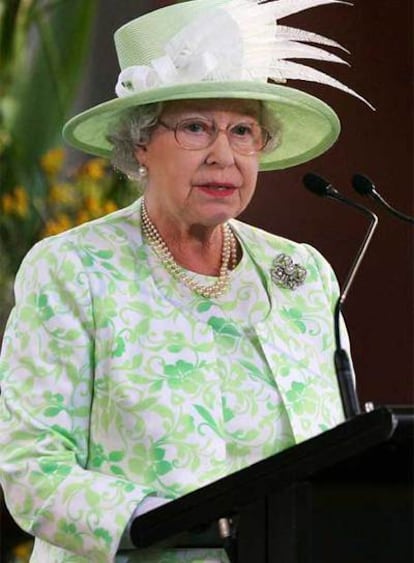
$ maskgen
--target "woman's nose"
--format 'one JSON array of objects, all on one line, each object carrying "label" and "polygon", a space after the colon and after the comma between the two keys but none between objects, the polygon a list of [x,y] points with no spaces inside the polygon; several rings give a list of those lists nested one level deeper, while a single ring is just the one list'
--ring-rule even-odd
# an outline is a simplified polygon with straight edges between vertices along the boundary
[{"label": "woman's nose", "polygon": [[206,160],[209,164],[218,164],[224,166],[231,166],[235,162],[234,156],[234,152],[230,144],[226,129],[220,129],[217,134],[217,136],[208,149],[210,151]]}]

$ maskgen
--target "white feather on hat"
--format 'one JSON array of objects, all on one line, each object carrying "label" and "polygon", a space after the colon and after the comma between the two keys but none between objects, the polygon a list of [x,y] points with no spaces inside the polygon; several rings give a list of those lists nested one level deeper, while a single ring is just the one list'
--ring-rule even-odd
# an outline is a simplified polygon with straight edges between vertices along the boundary
[{"label": "white feather on hat", "polygon": [[272,0],[265,2],[254,0],[231,0],[208,10],[188,24],[169,40],[165,47],[165,55],[153,60],[149,66],[129,66],[121,72],[115,91],[120,98],[150,88],[201,81],[249,80],[272,81],[280,84],[292,79],[322,83],[341,90],[360,99],[372,108],[370,103],[353,90],[334,78],[305,64],[294,62],[289,59],[309,59],[348,64],[344,59],[319,46],[336,48],[348,52],[336,41],[314,33],[278,24],[278,20],[309,8],[325,4],[350,4],[341,0]]}]

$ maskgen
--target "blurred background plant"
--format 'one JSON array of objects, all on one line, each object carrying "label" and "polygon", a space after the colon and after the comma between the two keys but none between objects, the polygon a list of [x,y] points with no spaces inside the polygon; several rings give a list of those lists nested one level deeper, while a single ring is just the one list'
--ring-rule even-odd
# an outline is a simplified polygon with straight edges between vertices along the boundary
[{"label": "blurred background plant", "polygon": [[94,158],[75,165],[70,150],[62,148],[61,129],[73,107],[87,58],[97,0],[0,0],[0,273],[0,336],[12,304],[12,288],[14,276],[23,257],[35,242],[45,236],[54,234],[125,205],[137,197],[136,188],[122,176],[114,173],[105,161]]}]

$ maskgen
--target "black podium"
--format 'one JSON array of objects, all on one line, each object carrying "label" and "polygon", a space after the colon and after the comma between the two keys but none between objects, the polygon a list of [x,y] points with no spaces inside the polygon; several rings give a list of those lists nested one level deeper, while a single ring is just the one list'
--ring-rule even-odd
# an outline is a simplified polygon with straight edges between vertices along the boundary
[{"label": "black podium", "polygon": [[225,517],[235,523],[235,532],[231,547],[235,550],[234,561],[242,563],[410,563],[414,561],[413,538],[413,409],[409,407],[381,407],[347,421],[331,430],[182,497],[135,520],[131,529],[131,536],[135,546],[144,547],[170,538],[172,542],[198,544],[203,547],[203,530]]}]

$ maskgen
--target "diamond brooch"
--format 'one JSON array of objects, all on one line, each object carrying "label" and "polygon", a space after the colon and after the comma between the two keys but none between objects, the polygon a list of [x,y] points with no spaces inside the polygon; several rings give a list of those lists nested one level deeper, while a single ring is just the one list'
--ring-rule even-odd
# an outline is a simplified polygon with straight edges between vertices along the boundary
[{"label": "diamond brooch", "polygon": [[294,290],[304,283],[307,273],[306,269],[300,265],[293,262],[292,258],[285,254],[280,254],[273,260],[271,270],[270,269],[272,281],[278,286],[287,289]]}]

